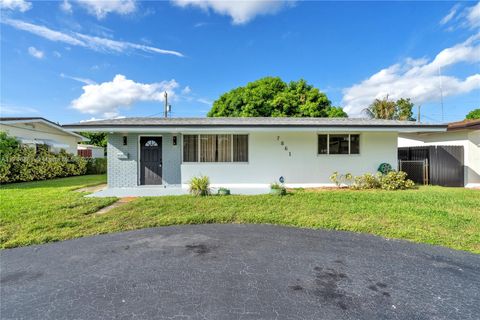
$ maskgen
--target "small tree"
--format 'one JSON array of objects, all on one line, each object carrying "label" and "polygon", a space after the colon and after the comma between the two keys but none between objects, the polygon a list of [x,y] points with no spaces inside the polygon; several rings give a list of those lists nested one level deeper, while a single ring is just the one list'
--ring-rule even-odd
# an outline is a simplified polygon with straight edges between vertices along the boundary
[{"label": "small tree", "polygon": [[476,119],[480,119],[480,109],[475,109],[471,111],[466,115],[466,119],[472,120]]},{"label": "small tree", "polygon": [[414,121],[412,108],[413,110],[414,104],[410,100],[410,98],[403,98],[396,100],[398,101],[389,100],[388,95],[382,99],[375,99],[373,103],[369,107],[366,111],[373,118],[377,119],[398,120],[403,120]]}]

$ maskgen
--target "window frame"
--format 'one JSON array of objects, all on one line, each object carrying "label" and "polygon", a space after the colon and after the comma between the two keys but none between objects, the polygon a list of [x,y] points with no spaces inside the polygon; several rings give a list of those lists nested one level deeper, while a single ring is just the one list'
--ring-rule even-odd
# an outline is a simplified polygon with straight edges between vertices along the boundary
[{"label": "window frame", "polygon": [[[361,145],[360,145],[362,140],[361,135],[360,133],[317,133],[317,142],[316,140],[317,146],[317,156],[357,156],[361,155]],[[335,154],[330,153],[330,135],[347,135],[348,137],[348,153],[333,153]],[[319,153],[319,136],[327,136],[327,153]],[[352,148],[351,147],[351,136],[353,135],[358,136],[359,141],[358,144],[358,153],[351,153]]]},{"label": "window frame", "polygon": [[[225,133],[221,132],[217,133],[205,133],[202,132],[198,133],[186,133],[181,135],[181,140],[182,146],[181,150],[182,152],[181,156],[182,164],[241,164],[248,164],[250,160],[250,134],[246,133]],[[230,161],[226,161],[218,162],[220,161],[208,162],[201,162],[201,140],[200,135],[214,135],[216,136],[221,135],[230,135],[231,142],[230,145]],[[247,161],[233,161],[234,157],[233,152],[233,136],[240,135],[247,136]],[[185,140],[184,139],[184,135],[196,136],[197,140],[197,161],[184,161],[184,157],[183,153]]]}]

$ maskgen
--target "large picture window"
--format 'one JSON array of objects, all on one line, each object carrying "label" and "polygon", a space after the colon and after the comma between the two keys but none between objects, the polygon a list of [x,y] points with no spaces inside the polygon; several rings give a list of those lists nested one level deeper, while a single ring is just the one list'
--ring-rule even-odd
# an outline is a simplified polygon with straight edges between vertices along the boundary
[{"label": "large picture window", "polygon": [[318,154],[360,154],[360,134],[319,134],[318,137]]},{"label": "large picture window", "polygon": [[183,162],[248,162],[248,135],[216,134],[203,134],[199,135],[183,135]]}]

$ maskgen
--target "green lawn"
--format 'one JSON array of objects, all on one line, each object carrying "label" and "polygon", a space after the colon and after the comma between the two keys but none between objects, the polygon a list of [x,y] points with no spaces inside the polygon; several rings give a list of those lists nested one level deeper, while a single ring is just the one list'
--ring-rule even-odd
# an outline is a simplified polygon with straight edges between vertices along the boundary
[{"label": "green lawn", "polygon": [[311,191],[297,190],[284,197],[268,195],[252,196],[216,196],[200,198],[189,196],[178,196],[138,199],[102,215],[92,215],[96,210],[111,203],[114,199],[95,199],[81,198],[82,194],[70,191],[74,188],[104,181],[104,176],[87,176],[42,182],[24,183],[0,188],[1,236],[1,247],[11,247],[104,233],[150,227],[180,224],[219,223],[266,223],[311,228],[319,228],[354,231],[439,245],[480,253],[480,191],[457,188],[421,187],[417,190],[401,191],[353,191],[347,190],[325,191]]}]

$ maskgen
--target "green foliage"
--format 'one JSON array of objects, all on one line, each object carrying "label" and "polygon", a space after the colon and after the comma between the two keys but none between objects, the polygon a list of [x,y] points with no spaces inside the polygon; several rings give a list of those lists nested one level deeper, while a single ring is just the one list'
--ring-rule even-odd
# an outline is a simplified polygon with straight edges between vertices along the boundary
[{"label": "green foliage", "polygon": [[466,115],[466,119],[474,120],[475,119],[480,119],[480,109],[475,109],[471,111]]},{"label": "green foliage", "polygon": [[230,195],[231,193],[232,192],[228,189],[223,187],[220,187],[218,190],[218,195]]},{"label": "green foliage", "polygon": [[87,174],[103,174],[107,172],[107,159],[105,158],[86,158],[87,164],[87,168],[86,170]]},{"label": "green foliage", "polygon": [[287,191],[284,185],[276,182],[270,184],[271,193],[277,195],[283,196],[287,194]]},{"label": "green foliage", "polygon": [[89,141],[85,142],[80,142],[83,144],[89,144],[102,147],[105,148],[107,147],[107,133],[103,132],[81,132],[80,134],[85,137],[89,139]]},{"label": "green foliage", "polygon": [[337,173],[339,172],[335,172],[329,177],[330,181],[331,181],[336,184],[337,187],[341,187],[343,185],[347,185],[347,186],[351,184],[353,180],[354,179],[352,174],[351,173],[341,174]]},{"label": "green foliage", "polygon": [[278,77],[265,77],[250,83],[243,87],[236,88],[222,95],[214,103],[212,108],[208,114],[209,117],[347,117],[346,113],[339,107],[332,107],[330,102],[325,94],[307,83],[305,80],[293,81],[288,84],[283,81]]},{"label": "green foliage", "polygon": [[211,192],[210,187],[210,182],[208,177],[206,176],[202,176],[198,177],[194,177],[190,180],[189,185],[189,190],[192,195],[199,196],[205,196],[210,195]]},{"label": "green foliage", "polygon": [[410,189],[415,186],[414,182],[408,179],[406,173],[401,171],[390,171],[387,173],[382,175],[379,171],[375,176],[369,173],[359,176],[355,177],[355,182],[352,186],[353,189],[361,190],[372,189],[395,190],[401,190]]},{"label": "green foliage", "polygon": [[5,135],[0,135],[0,145],[5,146],[11,146],[3,151],[0,163],[0,183],[6,183],[28,181],[51,179],[57,177],[64,177],[85,174],[87,164],[85,159],[68,153],[63,150],[57,154],[48,151],[47,147],[42,145],[37,146],[37,151],[33,148],[12,144],[9,137]]},{"label": "green foliage", "polygon": [[387,95],[384,99],[375,99],[373,103],[369,107],[367,110],[372,117],[376,119],[399,120],[403,120],[414,121],[412,108],[413,110],[414,104],[410,100],[410,98],[402,98],[396,101],[389,100]]},{"label": "green foliage", "polygon": [[380,181],[382,190],[401,190],[410,189],[414,187],[415,185],[413,181],[407,178],[407,173],[400,171],[391,171],[386,174],[381,176],[381,180]]},{"label": "green foliage", "polygon": [[354,179],[354,183],[352,186],[353,189],[361,190],[372,189],[379,189],[381,186],[381,175],[382,174],[378,173],[375,175],[369,174],[371,173],[367,173],[365,174],[360,176],[356,176]]}]

